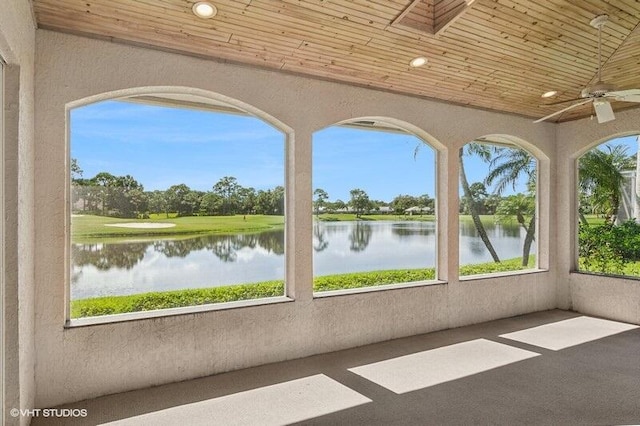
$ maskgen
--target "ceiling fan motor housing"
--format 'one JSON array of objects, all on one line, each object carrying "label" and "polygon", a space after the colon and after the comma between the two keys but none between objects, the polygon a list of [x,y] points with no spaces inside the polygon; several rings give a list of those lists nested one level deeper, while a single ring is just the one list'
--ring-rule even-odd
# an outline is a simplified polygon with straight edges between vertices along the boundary
[{"label": "ceiling fan motor housing", "polygon": [[581,95],[582,98],[595,98],[602,97],[609,92],[615,91],[616,89],[614,85],[601,82],[599,82],[582,90]]}]

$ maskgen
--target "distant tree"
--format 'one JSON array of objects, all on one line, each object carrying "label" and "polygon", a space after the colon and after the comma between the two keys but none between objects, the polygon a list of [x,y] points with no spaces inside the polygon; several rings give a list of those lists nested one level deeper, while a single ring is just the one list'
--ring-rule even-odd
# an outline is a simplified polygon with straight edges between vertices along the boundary
[{"label": "distant tree", "polygon": [[140,217],[145,214],[148,209],[148,198],[146,194],[143,190],[143,188],[138,189],[133,189],[127,192],[125,196],[126,202],[125,206],[127,210],[121,213],[123,217]]},{"label": "distant tree", "polygon": [[237,198],[238,192],[241,188],[235,177],[225,176],[218,181],[213,187],[213,192],[219,195],[223,202],[223,206],[222,213],[225,215],[231,215],[235,213],[235,209],[237,206]]},{"label": "distant tree", "polygon": [[285,190],[283,186],[277,186],[273,189],[272,196],[273,204],[274,208],[272,214],[277,215],[284,215],[285,201]]},{"label": "distant tree", "polygon": [[332,203],[331,204],[331,209],[334,211],[338,211],[343,210],[347,208],[347,203],[346,203],[340,199],[339,199]]},{"label": "distant tree", "polygon": [[502,197],[496,194],[491,194],[485,199],[484,200],[484,214],[491,215],[495,215],[498,206],[502,200]]},{"label": "distant tree", "polygon": [[486,214],[486,207],[485,202],[488,197],[487,189],[484,183],[480,182],[473,182],[469,187],[470,197],[462,197],[460,204],[460,213],[465,214],[472,214],[470,209],[471,205],[470,200],[474,201],[476,205],[477,214]]},{"label": "distant tree", "polygon": [[200,210],[201,206],[201,201],[205,193],[201,191],[190,190],[185,196],[183,202],[183,211],[180,213],[185,216],[189,215],[193,215],[197,214]]},{"label": "distant tree", "polygon": [[398,195],[392,200],[390,204],[395,214],[399,215],[403,215],[407,209],[418,205],[418,201],[415,197],[408,195]]},{"label": "distant tree", "polygon": [[256,196],[255,209],[256,213],[261,214],[273,214],[272,197],[272,190],[259,190]]},{"label": "distant tree", "polygon": [[96,191],[95,193],[99,201],[102,215],[106,216],[109,210],[109,201],[117,180],[117,177],[107,172],[101,172],[94,176],[91,180],[92,185],[96,187]]},{"label": "distant tree", "polygon": [[165,194],[168,210],[175,213],[179,216],[188,216],[193,214],[193,198],[190,196],[191,190],[185,183],[172,186],[166,190]]},{"label": "distant tree", "polygon": [[284,202],[285,192],[284,187],[278,186],[271,190],[259,190],[256,195],[255,208],[256,213],[268,215],[284,215]]},{"label": "distant tree", "polygon": [[418,197],[417,198],[418,202],[418,206],[426,208],[433,212],[434,210],[435,212],[435,199],[431,198],[428,194],[424,194]]},{"label": "distant tree", "polygon": [[221,215],[223,210],[223,201],[222,197],[218,194],[211,192],[206,192],[202,197],[200,205],[200,208],[203,213],[207,215]]},{"label": "distant tree", "polygon": [[357,188],[350,191],[351,198],[349,204],[356,214],[356,217],[360,218],[362,214],[369,211],[372,207],[372,205],[368,195],[364,190]]},{"label": "distant tree", "polygon": [[317,217],[321,212],[326,206],[327,201],[329,197],[326,191],[320,188],[316,188],[313,194],[315,198],[313,202],[314,209]]},{"label": "distant tree", "polygon": [[77,180],[82,178],[83,174],[83,170],[80,167],[76,158],[71,158],[70,168],[72,181],[73,182]]},{"label": "distant tree", "polygon": [[249,214],[254,212],[256,204],[257,195],[255,189],[251,187],[247,188],[243,187],[240,187],[237,192],[237,196],[240,213],[241,212],[244,214]]},{"label": "distant tree", "polygon": [[143,192],[144,188],[137,180],[130,175],[116,177],[110,183],[110,188],[108,198],[108,207],[111,213],[119,217],[125,217],[129,218],[136,217],[146,209],[147,203],[146,197]]},{"label": "distant tree", "polygon": [[165,191],[155,190],[146,193],[148,202],[148,209],[150,213],[156,214],[165,213],[168,218],[168,205],[165,193]]},{"label": "distant tree", "polygon": [[[101,192],[94,181],[91,179],[76,178],[71,181],[71,193],[73,209],[85,212],[90,211],[94,212],[98,211],[101,198]],[[80,202],[80,207],[77,206]]]}]

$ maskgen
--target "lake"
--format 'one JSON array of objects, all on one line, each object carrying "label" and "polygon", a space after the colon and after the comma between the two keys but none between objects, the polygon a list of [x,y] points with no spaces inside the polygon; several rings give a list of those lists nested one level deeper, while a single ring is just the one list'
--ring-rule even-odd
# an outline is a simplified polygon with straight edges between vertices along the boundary
[{"label": "lake", "polygon": [[[284,279],[284,230],[252,234],[200,236],[182,239],[165,239],[108,243],[72,244],[72,273],[71,296],[73,300],[91,297],[121,295],[188,288],[199,288],[242,283]],[[358,221],[354,222],[315,222],[313,230],[314,272],[315,276],[351,272],[389,269],[434,267],[435,263],[435,223],[412,221]],[[499,256],[504,259],[521,256],[525,232],[516,224],[487,224],[486,230]],[[479,237],[472,222],[462,221],[460,227],[461,264],[489,262],[491,258]]]}]

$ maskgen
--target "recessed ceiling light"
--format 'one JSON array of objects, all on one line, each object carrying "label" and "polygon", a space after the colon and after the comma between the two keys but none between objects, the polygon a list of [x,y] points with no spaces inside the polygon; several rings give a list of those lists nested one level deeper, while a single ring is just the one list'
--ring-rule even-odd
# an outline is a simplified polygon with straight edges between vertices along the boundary
[{"label": "recessed ceiling light", "polygon": [[412,67],[419,67],[425,65],[428,61],[428,59],[424,57],[416,57],[409,62],[409,65]]},{"label": "recessed ceiling light", "polygon": [[549,98],[554,96],[559,92],[555,91],[548,91],[541,95],[544,98]]},{"label": "recessed ceiling light", "polygon": [[214,17],[217,13],[217,8],[212,4],[208,2],[204,1],[200,1],[193,4],[192,9],[193,13],[198,17],[205,19]]}]

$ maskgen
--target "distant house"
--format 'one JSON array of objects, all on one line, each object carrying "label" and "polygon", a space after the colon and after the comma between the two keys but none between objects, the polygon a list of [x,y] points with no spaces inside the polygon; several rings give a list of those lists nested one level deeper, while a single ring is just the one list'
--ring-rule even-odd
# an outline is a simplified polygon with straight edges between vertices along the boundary
[{"label": "distant house", "polygon": [[394,210],[391,207],[387,206],[379,206],[377,210],[378,213],[385,214],[393,213]]},{"label": "distant house", "polygon": [[411,215],[416,214],[431,214],[433,210],[431,207],[430,207],[413,206],[405,210],[405,214]]}]

